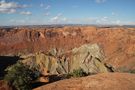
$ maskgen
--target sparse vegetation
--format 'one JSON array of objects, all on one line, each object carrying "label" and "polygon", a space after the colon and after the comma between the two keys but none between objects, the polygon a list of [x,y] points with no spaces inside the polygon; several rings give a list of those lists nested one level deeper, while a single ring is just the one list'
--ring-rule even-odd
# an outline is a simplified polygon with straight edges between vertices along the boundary
[{"label": "sparse vegetation", "polygon": [[22,64],[24,63],[18,62],[17,63],[13,65],[8,67],[8,69],[7,67],[5,71],[7,72],[7,73],[4,78],[4,79],[8,84],[9,85],[18,90],[31,90],[31,83],[39,77],[39,72],[35,69],[34,68],[32,69],[29,68],[29,66]]},{"label": "sparse vegetation", "polygon": [[67,78],[74,77],[81,77],[89,75],[81,68],[73,70],[73,72],[67,74],[66,76]]},{"label": "sparse vegetation", "polygon": [[80,69],[73,70],[72,74],[74,78],[75,77],[81,77],[86,75],[86,74],[82,68],[78,68]]},{"label": "sparse vegetation", "polygon": [[128,73],[134,73],[135,75],[135,69],[129,69],[125,67],[122,67],[116,70],[119,72]]},{"label": "sparse vegetation", "polygon": [[130,70],[130,73],[134,73],[135,75],[135,70]]}]

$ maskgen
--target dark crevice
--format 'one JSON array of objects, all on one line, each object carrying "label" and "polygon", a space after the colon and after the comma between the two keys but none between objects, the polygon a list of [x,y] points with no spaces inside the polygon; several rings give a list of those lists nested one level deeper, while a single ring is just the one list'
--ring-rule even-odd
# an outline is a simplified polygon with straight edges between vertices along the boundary
[{"label": "dark crevice", "polygon": [[0,77],[4,77],[5,73],[4,69],[5,70],[8,66],[15,64],[18,60],[20,60],[22,59],[18,56],[0,56]]}]

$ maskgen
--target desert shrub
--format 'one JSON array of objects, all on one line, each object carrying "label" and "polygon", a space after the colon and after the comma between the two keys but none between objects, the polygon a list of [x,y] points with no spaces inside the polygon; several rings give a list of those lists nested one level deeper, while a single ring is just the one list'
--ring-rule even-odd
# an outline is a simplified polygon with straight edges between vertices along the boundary
[{"label": "desert shrub", "polygon": [[85,73],[82,68],[78,68],[80,69],[73,70],[72,74],[74,78],[75,77],[81,77],[86,75],[84,75]]},{"label": "desert shrub", "polygon": [[129,69],[126,67],[122,67],[117,69],[118,72],[129,73],[134,73],[135,75],[135,69]]},{"label": "desert shrub", "polygon": [[73,72],[67,74],[66,76],[67,78],[74,77],[81,77],[89,75],[81,68],[73,70]]},{"label": "desert shrub", "polygon": [[29,66],[22,64],[24,63],[18,62],[17,63],[11,66],[7,67],[5,71],[7,72],[7,73],[4,78],[5,81],[11,86],[17,89],[18,90],[31,90],[31,85],[32,81],[36,80],[39,76],[39,72],[35,69],[34,68],[32,69],[29,68]]},{"label": "desert shrub", "polygon": [[135,74],[135,70],[130,70],[127,72]]}]

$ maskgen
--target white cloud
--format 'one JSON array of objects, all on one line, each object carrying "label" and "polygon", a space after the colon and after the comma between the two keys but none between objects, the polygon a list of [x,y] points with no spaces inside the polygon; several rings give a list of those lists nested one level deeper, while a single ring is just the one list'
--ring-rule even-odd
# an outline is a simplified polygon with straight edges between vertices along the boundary
[{"label": "white cloud", "polygon": [[27,5],[26,4],[18,6],[21,8],[25,8],[32,7],[32,5]]},{"label": "white cloud", "polygon": [[51,14],[48,12],[47,12],[43,15],[48,16]]},{"label": "white cloud", "polygon": [[107,0],[95,0],[97,4],[98,3],[103,3]]},{"label": "white cloud", "polygon": [[7,9],[13,8],[17,8],[18,7],[17,3],[13,2],[7,2],[4,0],[2,0],[0,3],[0,8]]},{"label": "white cloud", "polygon": [[40,7],[44,7],[44,4],[42,3],[41,2]]},{"label": "white cloud", "polygon": [[54,17],[50,19],[52,22],[58,22],[60,18],[61,17],[57,15],[57,16]]},{"label": "white cloud", "polygon": [[1,0],[3,1],[0,1],[0,13],[6,13],[10,14],[11,13],[15,13],[16,11],[16,9],[21,8],[25,8],[29,6],[27,5],[19,5],[18,3],[14,2],[6,2],[5,0]]},{"label": "white cloud", "polygon": [[54,22],[59,20],[61,18],[62,14],[63,13],[61,13],[57,14],[54,18],[53,16],[50,20]]},{"label": "white cloud", "polygon": [[52,6],[48,5],[44,8],[47,10]]},{"label": "white cloud", "polygon": [[99,24],[109,24],[110,23],[110,19],[109,18],[105,16],[106,17],[103,17],[95,19],[96,23]]},{"label": "white cloud", "polygon": [[122,22],[120,20],[116,20],[116,24],[120,25],[119,24]]},{"label": "white cloud", "polygon": [[50,21],[51,24],[67,24],[65,23],[74,24],[90,24],[105,25],[135,25],[135,22],[131,22],[117,19],[113,19],[110,17],[105,16],[103,17],[94,17],[80,18],[68,18],[64,17],[61,13],[57,15],[56,16],[51,18]]},{"label": "white cloud", "polygon": [[41,2],[40,7],[45,9],[47,10],[52,6],[48,5],[45,5],[42,3]]},{"label": "white cloud", "polygon": [[23,11],[21,12],[20,13],[20,14],[25,15],[31,15],[33,14],[29,11]]},{"label": "white cloud", "polygon": [[0,9],[0,13],[5,13],[9,14],[17,12],[16,11],[16,9]]},{"label": "white cloud", "polygon": [[69,20],[65,17],[61,19],[64,21],[66,21]]},{"label": "white cloud", "polygon": [[[96,21],[97,24],[104,25],[124,25],[125,23],[125,21],[122,21],[118,19],[115,19],[115,20],[108,17],[101,17],[103,18],[98,18]],[[124,23],[123,24],[123,22],[124,22]]]},{"label": "white cloud", "polygon": [[68,19],[67,18],[62,16],[62,13],[60,13],[58,14],[54,17],[53,16],[50,20],[51,23],[56,23],[54,24],[59,23],[64,23],[62,22],[67,23]]},{"label": "white cloud", "polygon": [[127,25],[135,25],[135,22],[127,22],[126,26]]},{"label": "white cloud", "polygon": [[10,3],[6,2],[4,1],[6,0],[2,0],[1,2],[0,0],[0,13],[15,13],[16,11],[15,7],[16,8],[19,6],[17,4],[13,2],[8,2]]}]

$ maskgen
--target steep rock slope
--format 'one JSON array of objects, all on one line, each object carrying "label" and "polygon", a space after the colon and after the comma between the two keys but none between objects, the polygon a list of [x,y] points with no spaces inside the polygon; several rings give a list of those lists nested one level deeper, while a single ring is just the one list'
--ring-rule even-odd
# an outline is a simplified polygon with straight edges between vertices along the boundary
[{"label": "steep rock slope", "polygon": [[53,83],[49,84],[33,89],[34,90],[135,90],[135,76],[134,74],[120,73],[100,73],[102,74],[98,74],[90,76],[79,78],[70,79],[58,81]]}]

